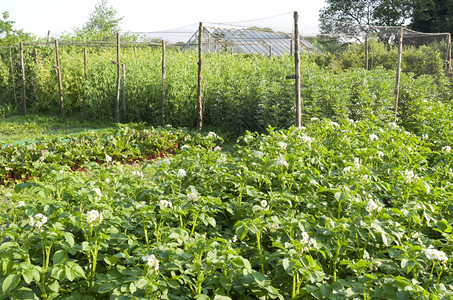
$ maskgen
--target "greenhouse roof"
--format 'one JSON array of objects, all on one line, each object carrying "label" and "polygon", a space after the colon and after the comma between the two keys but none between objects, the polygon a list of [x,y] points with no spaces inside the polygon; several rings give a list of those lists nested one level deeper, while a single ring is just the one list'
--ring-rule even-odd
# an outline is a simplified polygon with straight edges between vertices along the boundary
[{"label": "greenhouse roof", "polygon": [[[220,26],[206,26],[203,30],[203,53],[220,52],[226,52],[269,55],[279,55],[290,54],[293,43],[293,34],[278,32],[274,32],[268,29],[248,28],[239,28]],[[193,49],[198,47],[198,30],[182,49],[184,50]],[[300,38],[301,51],[310,52],[318,51],[317,48],[302,38]]]}]

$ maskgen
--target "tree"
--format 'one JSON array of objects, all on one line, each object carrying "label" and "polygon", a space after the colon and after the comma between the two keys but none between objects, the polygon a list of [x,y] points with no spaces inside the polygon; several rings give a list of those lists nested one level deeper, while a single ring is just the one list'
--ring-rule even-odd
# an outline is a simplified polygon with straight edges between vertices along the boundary
[{"label": "tree", "polygon": [[94,10],[90,14],[89,18],[82,28],[75,30],[76,37],[83,39],[90,40],[99,40],[103,41],[114,40],[116,32],[120,31],[120,24],[123,18],[121,17],[117,17],[117,13],[115,9],[108,5],[108,0],[100,0],[95,6]]},{"label": "tree", "polygon": [[410,17],[411,9],[411,0],[345,0],[326,0],[327,7],[320,10],[320,17],[326,19],[363,25],[397,26],[401,26]]},{"label": "tree", "polygon": [[446,32],[453,33],[453,0],[415,0],[413,7],[412,19],[409,27],[414,30],[424,32],[430,33],[435,32]]},{"label": "tree", "polygon": [[24,33],[23,30],[18,30],[14,28],[15,21],[9,20],[9,13],[5,11],[2,13],[2,17],[0,20],[0,45],[9,45],[19,43],[19,41],[30,41],[34,39],[33,35],[28,33]]},{"label": "tree", "polygon": [[[386,30],[386,26],[401,26],[407,21],[411,14],[412,8],[411,3],[413,0],[325,0],[327,6],[320,11],[320,29],[323,34],[330,34],[334,36],[323,44],[332,44],[328,47],[337,47],[352,41],[363,42],[363,37],[368,34],[372,33],[380,35],[381,39],[390,41],[395,39],[395,32]],[[383,26],[377,27],[370,28],[370,26]]]}]

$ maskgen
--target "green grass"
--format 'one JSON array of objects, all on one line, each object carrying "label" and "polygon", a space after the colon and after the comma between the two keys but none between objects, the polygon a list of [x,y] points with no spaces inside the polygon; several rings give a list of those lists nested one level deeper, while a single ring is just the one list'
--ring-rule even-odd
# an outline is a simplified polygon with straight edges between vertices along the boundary
[{"label": "green grass", "polygon": [[74,118],[66,118],[32,115],[25,116],[13,116],[0,119],[0,144],[19,143],[17,142],[26,141],[41,140],[47,138],[78,133],[93,129],[99,129],[111,127],[115,124],[100,121],[96,122],[79,120]]}]

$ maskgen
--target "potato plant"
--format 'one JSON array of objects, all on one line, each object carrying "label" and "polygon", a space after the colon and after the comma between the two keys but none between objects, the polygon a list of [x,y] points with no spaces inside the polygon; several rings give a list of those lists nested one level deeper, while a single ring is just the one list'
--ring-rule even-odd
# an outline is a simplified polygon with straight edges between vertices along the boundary
[{"label": "potato plant", "polygon": [[[214,131],[202,136],[188,135],[181,139],[175,154],[141,164],[139,168],[118,163],[119,158],[106,150],[100,163],[83,163],[86,172],[74,172],[64,164],[48,164],[45,174],[18,185],[6,197],[11,208],[3,213],[5,222],[0,230],[0,299],[42,298],[81,299],[177,299],[372,299],[450,299],[453,295],[451,260],[453,245],[452,236],[451,145],[434,134],[434,122],[430,126],[412,123],[411,131],[396,123],[373,120],[354,121],[350,119],[334,120],[313,118],[301,128],[290,127],[284,130],[268,128],[266,133],[247,133],[239,138],[235,146],[228,150]],[[140,135],[130,134],[134,127],[125,126],[127,143],[135,144]],[[449,127],[447,120],[440,117],[437,122]],[[89,136],[84,141],[97,145]]]}]

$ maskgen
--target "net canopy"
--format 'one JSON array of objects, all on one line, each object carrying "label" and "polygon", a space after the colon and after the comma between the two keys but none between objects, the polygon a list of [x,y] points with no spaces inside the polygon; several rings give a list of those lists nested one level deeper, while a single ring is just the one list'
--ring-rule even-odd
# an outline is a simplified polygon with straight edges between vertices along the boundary
[{"label": "net canopy", "polygon": [[[222,52],[228,52],[244,54],[279,55],[292,54],[294,34],[285,32],[276,32],[269,28],[251,27],[247,28],[241,27],[227,26],[223,24],[206,24],[203,29],[203,53]],[[198,30],[184,46],[182,50],[188,50],[197,49],[198,45]],[[317,51],[317,48],[305,39],[300,39],[301,46],[301,50],[309,53]]]}]

